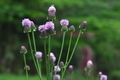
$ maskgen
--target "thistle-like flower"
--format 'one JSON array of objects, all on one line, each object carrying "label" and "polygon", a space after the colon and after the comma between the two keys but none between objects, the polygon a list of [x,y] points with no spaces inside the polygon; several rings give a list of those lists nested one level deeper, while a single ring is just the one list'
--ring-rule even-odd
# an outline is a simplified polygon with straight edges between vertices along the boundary
[{"label": "thistle-like flower", "polygon": [[63,67],[65,65],[63,61],[60,62],[60,67]]},{"label": "thistle-like flower", "polygon": [[48,9],[48,19],[55,19],[56,7],[55,9],[54,5],[51,5]]},{"label": "thistle-like flower", "polygon": [[68,29],[69,21],[67,19],[63,19],[60,21],[61,27],[62,25],[61,31],[68,31]]},{"label": "thistle-like flower", "polygon": [[107,75],[101,75],[100,78],[100,80],[107,80]]},{"label": "thistle-like flower", "polygon": [[38,28],[38,29],[40,32],[40,38],[45,37],[47,37],[48,36],[47,31],[46,33],[47,27],[44,25],[40,25]]},{"label": "thistle-like flower", "polygon": [[56,58],[54,54],[52,53],[50,53],[50,60],[53,64],[56,60]]},{"label": "thistle-like flower", "polygon": [[42,58],[42,52],[39,51],[35,53],[35,57],[41,60]]},{"label": "thistle-like flower", "polygon": [[24,33],[32,32],[31,31],[31,21],[27,18],[26,18],[22,20],[22,25],[24,28]]},{"label": "thistle-like flower", "polygon": [[71,65],[70,64],[68,68],[70,72],[73,72],[73,66]]},{"label": "thistle-like flower", "polygon": [[54,66],[54,72],[60,72],[61,70],[59,66]]},{"label": "thistle-like flower", "polygon": [[60,80],[60,75],[57,74],[53,76],[53,79],[56,80]]},{"label": "thistle-like flower", "polygon": [[75,27],[72,25],[69,27],[69,31],[75,31]]},{"label": "thistle-like flower", "polygon": [[55,34],[57,32],[54,30],[55,26],[54,28],[54,23],[51,21],[47,22],[46,22],[45,26],[47,30],[47,33],[51,35]]}]

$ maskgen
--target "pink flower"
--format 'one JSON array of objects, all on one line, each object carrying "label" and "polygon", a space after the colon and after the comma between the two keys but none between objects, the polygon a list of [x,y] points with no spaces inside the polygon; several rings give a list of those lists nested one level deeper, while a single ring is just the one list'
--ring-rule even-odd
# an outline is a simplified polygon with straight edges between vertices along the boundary
[{"label": "pink flower", "polygon": [[62,26],[65,27],[63,26],[67,27],[69,25],[69,21],[65,19],[62,19],[60,22],[61,26]]},{"label": "pink flower", "polygon": [[52,53],[50,53],[50,58],[51,62],[55,62],[56,60],[56,58],[54,54]]},{"label": "pink flower", "polygon": [[86,67],[89,68],[90,68],[94,65],[93,64],[91,60],[88,60],[87,63]]},{"label": "pink flower", "polygon": [[101,75],[100,80],[107,80],[107,75]]},{"label": "pink flower", "polygon": [[31,21],[28,19],[26,18],[22,20],[22,26],[27,27],[31,27]]},{"label": "pink flower", "polygon": [[37,53],[36,51],[35,57],[41,59],[42,57],[42,52],[38,51]]},{"label": "pink flower", "polygon": [[54,80],[60,80],[60,75],[56,74],[55,76],[54,74]]},{"label": "pink flower", "polygon": [[38,28],[39,31],[42,32],[47,30],[46,26],[44,25],[40,25]]},{"label": "pink flower", "polygon": [[54,23],[51,21],[47,22],[46,21],[45,27],[46,25],[46,29],[52,29],[53,31],[54,27]]},{"label": "pink flower", "polygon": [[73,70],[73,66],[71,65],[69,65],[69,71],[72,72]]},{"label": "pink flower", "polygon": [[59,66],[54,66],[54,72],[60,72],[61,70]]},{"label": "pink flower", "polygon": [[51,5],[48,9],[48,13],[53,13],[53,15],[56,11],[56,7],[55,9],[54,5]]}]

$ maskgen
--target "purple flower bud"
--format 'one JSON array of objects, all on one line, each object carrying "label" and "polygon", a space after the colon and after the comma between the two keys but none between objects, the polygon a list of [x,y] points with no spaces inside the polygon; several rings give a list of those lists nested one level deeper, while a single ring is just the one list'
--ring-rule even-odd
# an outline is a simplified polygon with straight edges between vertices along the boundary
[{"label": "purple flower bud", "polygon": [[69,65],[69,71],[72,72],[73,70],[73,66],[71,65]]},{"label": "purple flower bud", "polygon": [[54,6],[55,5],[51,5],[48,9],[48,13],[53,14],[54,13],[55,15],[56,9]]},{"label": "purple flower bud", "polygon": [[63,61],[60,62],[60,67],[63,67],[65,65]]},{"label": "purple flower bud", "polygon": [[102,72],[99,72],[98,75],[99,78],[102,74]]},{"label": "purple flower bud", "polygon": [[35,57],[39,59],[43,58],[42,57],[42,52],[38,51],[37,53],[36,51]]},{"label": "purple flower bud", "polygon": [[47,21],[45,25],[47,30],[50,29],[54,29],[54,23],[51,21],[48,22]]},{"label": "purple flower bud", "polygon": [[30,69],[29,65],[27,65],[23,68],[29,70],[30,70]]},{"label": "purple flower bud", "polygon": [[69,21],[65,19],[62,19],[60,22],[61,26],[63,27],[67,27],[69,25]]},{"label": "purple flower bud", "polygon": [[46,31],[47,29],[45,25],[40,25],[38,28],[38,29],[40,32],[40,38],[45,37],[49,36],[48,35]]},{"label": "purple flower bud", "polygon": [[60,80],[60,75],[56,74],[55,76],[54,74],[54,80]]},{"label": "purple flower bud", "polygon": [[88,60],[87,63],[86,67],[89,68],[90,68],[94,65],[93,64],[91,60]]},{"label": "purple flower bud", "polygon": [[27,50],[25,46],[21,46],[20,53],[22,53],[26,54],[27,52]]},{"label": "purple flower bud", "polygon": [[28,19],[26,18],[22,20],[22,25],[24,28],[24,33],[31,32],[31,21]]},{"label": "purple flower bud", "polygon": [[61,70],[59,66],[54,66],[54,72],[60,72]]},{"label": "purple flower bud", "polygon": [[107,75],[101,75],[100,80],[107,80]]},{"label": "purple flower bud", "polygon": [[86,21],[83,21],[80,25],[81,28],[86,29],[87,23]]},{"label": "purple flower bud", "polygon": [[50,53],[50,59],[52,63],[53,61],[53,64],[56,60],[56,58],[53,53]]},{"label": "purple flower bud", "polygon": [[72,24],[69,29],[71,31],[75,31],[75,28]]}]

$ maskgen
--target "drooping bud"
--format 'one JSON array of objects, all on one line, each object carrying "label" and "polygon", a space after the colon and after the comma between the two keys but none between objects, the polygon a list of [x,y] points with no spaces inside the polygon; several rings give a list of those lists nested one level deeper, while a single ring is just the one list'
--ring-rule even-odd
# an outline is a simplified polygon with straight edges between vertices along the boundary
[{"label": "drooping bud", "polygon": [[60,72],[61,70],[59,66],[54,66],[54,72]]},{"label": "drooping bud", "polygon": [[39,51],[35,53],[35,57],[41,60],[42,58],[42,52]]},{"label": "drooping bud", "polygon": [[29,70],[30,70],[30,69],[29,65],[27,65],[23,68]]},{"label": "drooping bud", "polygon": [[68,68],[70,72],[73,72],[73,66],[71,65],[70,64]]},{"label": "drooping bud", "polygon": [[31,32],[31,21],[28,19],[26,18],[22,20],[22,25],[24,28],[24,33],[25,33]]},{"label": "drooping bud", "polygon": [[69,28],[69,32],[70,31],[74,32],[75,30],[75,28],[72,24]]},{"label": "drooping bud", "polygon": [[61,27],[62,25],[61,31],[68,31],[68,29],[69,21],[65,19],[63,19],[60,21]]},{"label": "drooping bud", "polygon": [[100,78],[100,80],[107,80],[107,75],[101,75]]},{"label": "drooping bud", "polygon": [[54,28],[54,23],[51,21],[47,22],[46,21],[45,27],[46,25],[47,32],[49,35],[53,35],[56,34],[56,31],[54,30],[55,26]]},{"label": "drooping bud", "polygon": [[55,76],[54,74],[54,80],[60,80],[60,75],[56,74]]},{"label": "drooping bud", "polygon": [[48,35],[46,31],[47,29],[45,25],[40,25],[38,28],[38,29],[40,32],[40,38],[46,38]]},{"label": "drooping bud", "polygon": [[27,52],[27,50],[25,46],[21,46],[20,53],[26,54]]},{"label": "drooping bud", "polygon": [[52,19],[51,20],[55,19],[56,7],[55,9],[54,5],[51,5],[48,9],[48,19]]}]

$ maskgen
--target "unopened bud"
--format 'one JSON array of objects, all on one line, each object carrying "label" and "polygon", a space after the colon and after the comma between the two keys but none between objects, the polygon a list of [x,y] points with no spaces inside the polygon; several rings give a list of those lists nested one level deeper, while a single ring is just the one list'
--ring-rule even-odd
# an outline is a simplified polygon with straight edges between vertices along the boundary
[{"label": "unopened bud", "polygon": [[63,67],[65,65],[63,61],[60,62],[60,67]]},{"label": "unopened bud", "polygon": [[73,66],[71,65],[69,65],[69,71],[72,72],[73,72]]},{"label": "unopened bud", "polygon": [[25,46],[21,46],[20,53],[26,54],[27,52],[27,50]]},{"label": "unopened bud", "polygon": [[27,64],[24,68],[25,69],[30,70],[30,68]]},{"label": "unopened bud", "polygon": [[83,21],[80,25],[79,29],[80,28],[81,28],[85,30],[87,25],[87,22],[85,21]]},{"label": "unopened bud", "polygon": [[71,27],[70,25],[69,31],[75,31],[75,27],[72,25]]}]

